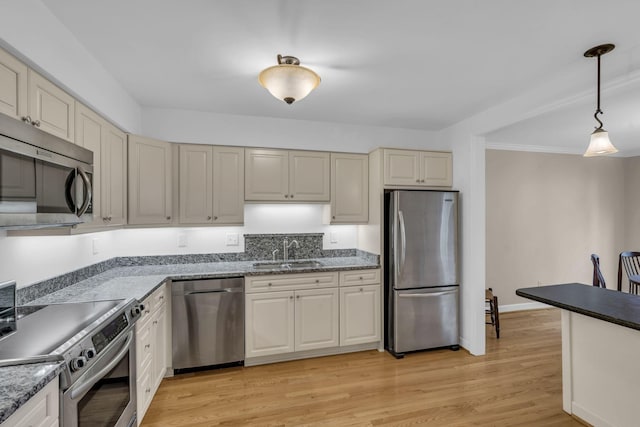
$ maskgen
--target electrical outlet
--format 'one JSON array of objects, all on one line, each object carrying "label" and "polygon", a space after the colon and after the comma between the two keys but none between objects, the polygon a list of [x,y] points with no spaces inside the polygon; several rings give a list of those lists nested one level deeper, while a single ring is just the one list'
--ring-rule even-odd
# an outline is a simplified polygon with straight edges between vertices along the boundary
[{"label": "electrical outlet", "polygon": [[226,236],[226,245],[229,246],[238,246],[239,244],[238,233],[227,233]]},{"label": "electrical outlet", "polygon": [[185,233],[181,233],[179,234],[178,235],[178,240],[177,238],[178,247],[186,247],[187,245],[187,236]]},{"label": "electrical outlet", "polygon": [[338,233],[334,231],[331,231],[330,234],[330,243],[338,243]]},{"label": "electrical outlet", "polygon": [[92,251],[94,255],[98,254],[100,251],[101,247],[100,243],[100,239],[96,238],[92,239]]}]

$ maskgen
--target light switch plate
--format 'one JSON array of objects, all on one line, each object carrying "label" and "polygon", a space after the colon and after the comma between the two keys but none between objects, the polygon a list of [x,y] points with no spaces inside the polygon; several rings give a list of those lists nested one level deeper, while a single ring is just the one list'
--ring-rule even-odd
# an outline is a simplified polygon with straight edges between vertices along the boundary
[{"label": "light switch plate", "polygon": [[239,244],[238,233],[227,233],[226,236],[226,245],[229,246],[238,246]]},{"label": "light switch plate", "polygon": [[334,231],[330,232],[330,243],[338,243],[338,233]]},{"label": "light switch plate", "polygon": [[92,253],[95,255],[99,253],[101,248],[100,247],[100,239],[96,238],[95,238],[93,239],[92,240]]},{"label": "light switch plate", "polygon": [[178,235],[178,247],[186,247],[187,245],[187,236],[185,233],[181,233],[179,234]]}]

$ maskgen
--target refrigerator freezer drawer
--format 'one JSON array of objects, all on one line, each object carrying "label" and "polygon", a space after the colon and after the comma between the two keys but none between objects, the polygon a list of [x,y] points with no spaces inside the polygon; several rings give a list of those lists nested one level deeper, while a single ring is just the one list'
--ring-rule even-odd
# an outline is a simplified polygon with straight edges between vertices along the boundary
[{"label": "refrigerator freezer drawer", "polygon": [[458,345],[459,337],[458,312],[459,286],[451,286],[394,291],[394,352],[399,353],[448,346]]}]

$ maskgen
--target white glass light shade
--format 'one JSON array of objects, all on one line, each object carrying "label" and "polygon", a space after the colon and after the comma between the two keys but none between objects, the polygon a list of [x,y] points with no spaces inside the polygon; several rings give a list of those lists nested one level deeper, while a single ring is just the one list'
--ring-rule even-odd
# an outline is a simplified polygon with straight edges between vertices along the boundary
[{"label": "white glass light shade", "polygon": [[321,80],[319,76],[313,71],[305,67],[299,65],[285,64],[281,64],[267,68],[261,72],[258,79],[261,85],[267,89],[273,96],[290,104],[294,102],[302,99],[318,86]]},{"label": "white glass light shade", "polygon": [[584,157],[588,157],[605,155],[612,154],[618,152],[609,139],[608,132],[603,129],[596,129],[591,135],[590,143],[585,153],[584,152]]}]

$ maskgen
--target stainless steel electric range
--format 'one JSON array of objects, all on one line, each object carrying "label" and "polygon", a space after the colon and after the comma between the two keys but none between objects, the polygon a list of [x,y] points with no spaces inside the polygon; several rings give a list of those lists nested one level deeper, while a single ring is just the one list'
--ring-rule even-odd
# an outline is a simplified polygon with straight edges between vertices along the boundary
[{"label": "stainless steel electric range", "polygon": [[[2,303],[3,321],[0,330],[0,366],[5,366],[46,361],[57,361],[65,363],[61,376],[61,425],[65,427],[128,427],[136,424],[136,404],[135,349],[134,324],[143,308],[135,299],[125,300],[90,302],[17,307],[13,310]],[[15,283],[5,283],[0,286],[4,291],[6,301],[12,286],[15,293]]]}]

